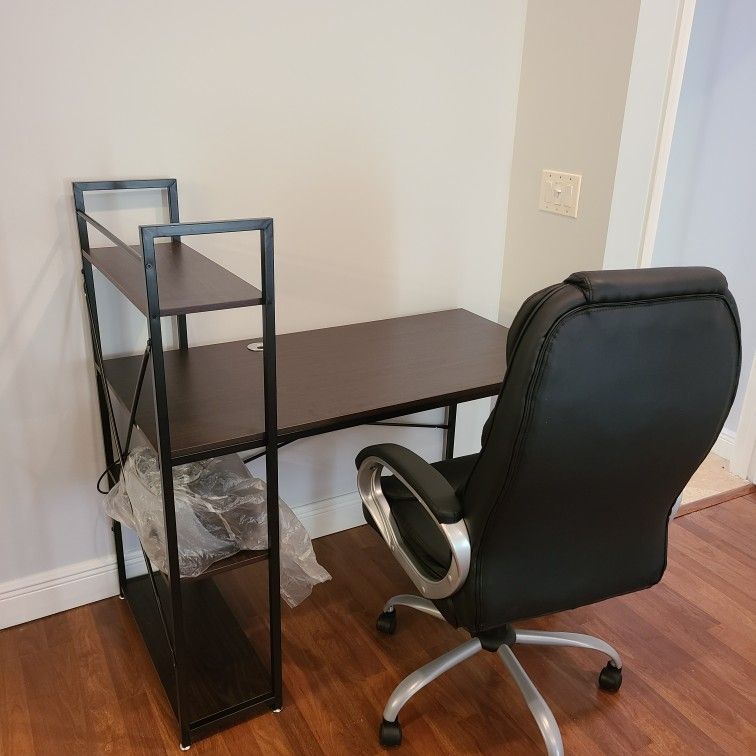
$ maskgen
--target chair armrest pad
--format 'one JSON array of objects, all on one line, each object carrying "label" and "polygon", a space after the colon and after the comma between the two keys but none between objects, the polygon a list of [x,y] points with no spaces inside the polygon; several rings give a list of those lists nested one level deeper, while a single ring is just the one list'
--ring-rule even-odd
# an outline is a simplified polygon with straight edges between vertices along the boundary
[{"label": "chair armrest pad", "polygon": [[462,506],[454,489],[442,474],[417,454],[402,446],[390,443],[368,446],[358,454],[355,461],[358,468],[370,457],[374,457],[390,471],[399,477],[422,501],[439,523],[448,524],[455,523],[461,520],[463,515]]}]

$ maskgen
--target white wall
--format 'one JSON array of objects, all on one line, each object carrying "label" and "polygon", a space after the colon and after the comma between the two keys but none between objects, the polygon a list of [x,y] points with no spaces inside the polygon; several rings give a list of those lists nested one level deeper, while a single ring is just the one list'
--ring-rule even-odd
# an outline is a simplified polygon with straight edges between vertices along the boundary
[{"label": "white wall", "polygon": [[[269,215],[276,219],[278,320],[280,332],[460,306],[492,318],[497,316],[525,0],[384,2],[166,2],[87,0],[74,3],[7,1],[0,8],[1,120],[0,247],[4,269],[0,282],[0,416],[0,599],[21,600],[28,585],[51,591],[74,575],[96,575],[103,596],[114,589],[111,538],[93,485],[103,465],[69,183],[74,178],[174,176],[178,178],[183,220]],[[282,495],[296,505],[354,491],[353,453],[364,443],[392,435],[375,427],[302,442],[282,452]],[[136,242],[135,221],[156,221],[162,209],[156,196],[140,192],[118,200],[118,218],[109,198],[92,198],[95,213]],[[100,281],[101,320],[115,336],[107,341],[108,351],[135,351],[145,333],[138,318]],[[240,311],[190,318],[190,340],[244,338],[257,328],[257,314]],[[202,246],[241,273],[255,276],[250,240]],[[418,431],[399,436],[427,455],[440,455],[441,439],[438,431]],[[459,450],[475,446],[485,407],[462,416]],[[44,608],[66,608],[49,597]]]},{"label": "white wall", "polygon": [[753,209],[753,180],[756,175],[756,152],[753,135],[756,118],[756,5],[750,0],[697,0],[686,66],[652,262],[656,265],[710,265],[721,269],[727,278],[740,310],[743,344],[743,366],[740,389],[724,429],[733,435],[737,430],[748,374],[756,349],[756,257],[754,250],[756,219]]},{"label": "white wall", "polygon": [[[640,0],[576,0],[566,3],[555,3],[550,0],[529,0],[518,105],[500,309],[500,321],[509,323],[524,299],[534,291],[561,280],[574,271],[603,268],[603,259],[639,10]],[[538,210],[541,169],[551,169],[583,174],[578,218],[572,219]]]}]

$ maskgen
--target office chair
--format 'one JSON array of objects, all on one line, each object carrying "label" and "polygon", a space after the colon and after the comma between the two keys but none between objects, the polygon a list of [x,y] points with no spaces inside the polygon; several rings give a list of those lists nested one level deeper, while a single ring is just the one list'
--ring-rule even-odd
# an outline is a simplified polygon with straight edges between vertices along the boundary
[{"label": "office chair", "polygon": [[383,712],[379,741],[386,747],[402,743],[398,714],[409,698],[444,672],[482,650],[496,652],[516,682],[542,733],[549,755],[564,753],[555,717],[511,650],[518,644],[566,646],[597,650],[609,658],[597,681],[602,690],[618,691],[623,677],[620,654],[606,642],[585,634],[524,630],[511,626],[516,621],[587,605],[655,585],[665,571],[668,522],[674,502],[719,435],[733,401],[740,370],[740,330],[737,309],[723,275],[714,269],[694,267],[582,272],[532,295],[523,304],[508,333],[506,374],[495,406],[484,427],[480,453],[430,464],[406,448],[393,444],[370,445],[356,457],[358,485],[367,521],[377,530],[422,596],[397,595],[387,601],[376,625],[381,632],[394,633],[397,606],[408,606],[468,631],[472,638],[409,675],[392,693]]}]

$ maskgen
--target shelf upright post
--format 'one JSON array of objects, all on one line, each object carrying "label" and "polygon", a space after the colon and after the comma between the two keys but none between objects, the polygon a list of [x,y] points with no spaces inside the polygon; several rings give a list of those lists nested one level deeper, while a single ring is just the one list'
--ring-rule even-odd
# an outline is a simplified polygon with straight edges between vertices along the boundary
[{"label": "shelf upright post", "polygon": [[280,538],[279,534],[277,406],[275,309],[274,282],[274,245],[273,220],[269,218],[260,231],[261,255],[261,276],[263,299],[263,371],[266,461],[266,493],[269,560],[268,564],[271,672],[273,699],[271,707],[276,711],[282,708],[282,670],[280,580]]},{"label": "shelf upright post", "polygon": [[[92,340],[93,355],[97,353],[97,345],[101,339],[98,319],[92,263],[85,257],[90,248],[87,221],[78,214],[85,212],[84,189],[81,182],[73,182],[73,193],[82,264],[85,297],[87,301],[88,315]],[[114,471],[115,460],[112,433],[106,395],[108,389],[101,365],[95,372],[103,444],[109,489],[117,483],[117,476]],[[125,596],[126,576],[122,532],[120,522],[112,518],[112,530],[114,537],[119,587],[119,595],[123,600]]]},{"label": "shelf upright post", "polygon": [[166,544],[171,610],[169,615],[172,638],[176,709],[180,730],[180,742],[183,750],[191,746],[190,723],[182,701],[185,690],[186,662],[181,581],[179,564],[173,481],[173,470],[164,362],[164,356],[155,253],[155,227],[140,226],[140,235],[143,253],[147,296],[149,334],[151,343],[154,395],[154,404],[158,441],[158,457],[161,476]]},{"label": "shelf upright post", "polygon": [[[179,209],[177,179],[172,179],[167,188],[169,219],[170,223],[179,223]],[[187,323],[185,314],[180,314],[176,316],[179,344],[179,348],[184,350],[188,348],[188,344]],[[176,242],[180,242],[181,236],[173,236],[172,240]]]}]

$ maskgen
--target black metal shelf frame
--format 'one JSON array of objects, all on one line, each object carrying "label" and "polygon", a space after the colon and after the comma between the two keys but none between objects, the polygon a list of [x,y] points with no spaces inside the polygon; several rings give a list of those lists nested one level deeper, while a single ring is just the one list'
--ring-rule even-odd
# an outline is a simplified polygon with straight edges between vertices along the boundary
[{"label": "black metal shelf frame", "polygon": [[[113,520],[120,595],[129,601],[172,704],[179,724],[181,748],[186,749],[197,738],[262,706],[279,709],[282,705],[280,572],[279,535],[275,316],[273,219],[264,218],[188,223],[179,222],[177,179],[73,182],[74,204],[81,251],[83,281],[91,332],[99,408],[109,488],[117,483],[129,446],[138,402],[148,364],[152,365],[155,413],[158,441],[157,451],[161,475],[168,568],[165,583],[168,595],[167,602],[161,598],[161,587],[143,549],[152,594],[168,650],[168,659],[157,658],[155,649],[164,641],[152,637],[149,620],[145,626],[142,588],[126,578],[121,524]],[[267,501],[269,626],[270,630],[270,690],[231,702],[192,721],[187,705],[187,671],[191,661],[187,647],[182,584],[179,568],[172,467],[176,464],[171,449],[155,240],[163,237],[179,241],[181,236],[240,232],[259,231],[262,288],[263,356],[263,375]],[[125,252],[134,257],[135,251],[85,211],[85,192],[136,189],[167,190],[169,223],[139,226],[147,298],[149,339],[145,350],[130,412],[129,423],[124,444],[120,441],[103,359],[92,263],[88,258],[90,248],[88,226],[92,226]],[[186,314],[176,316],[180,349],[188,349]],[[203,457],[213,456],[218,453],[210,450]]]}]

